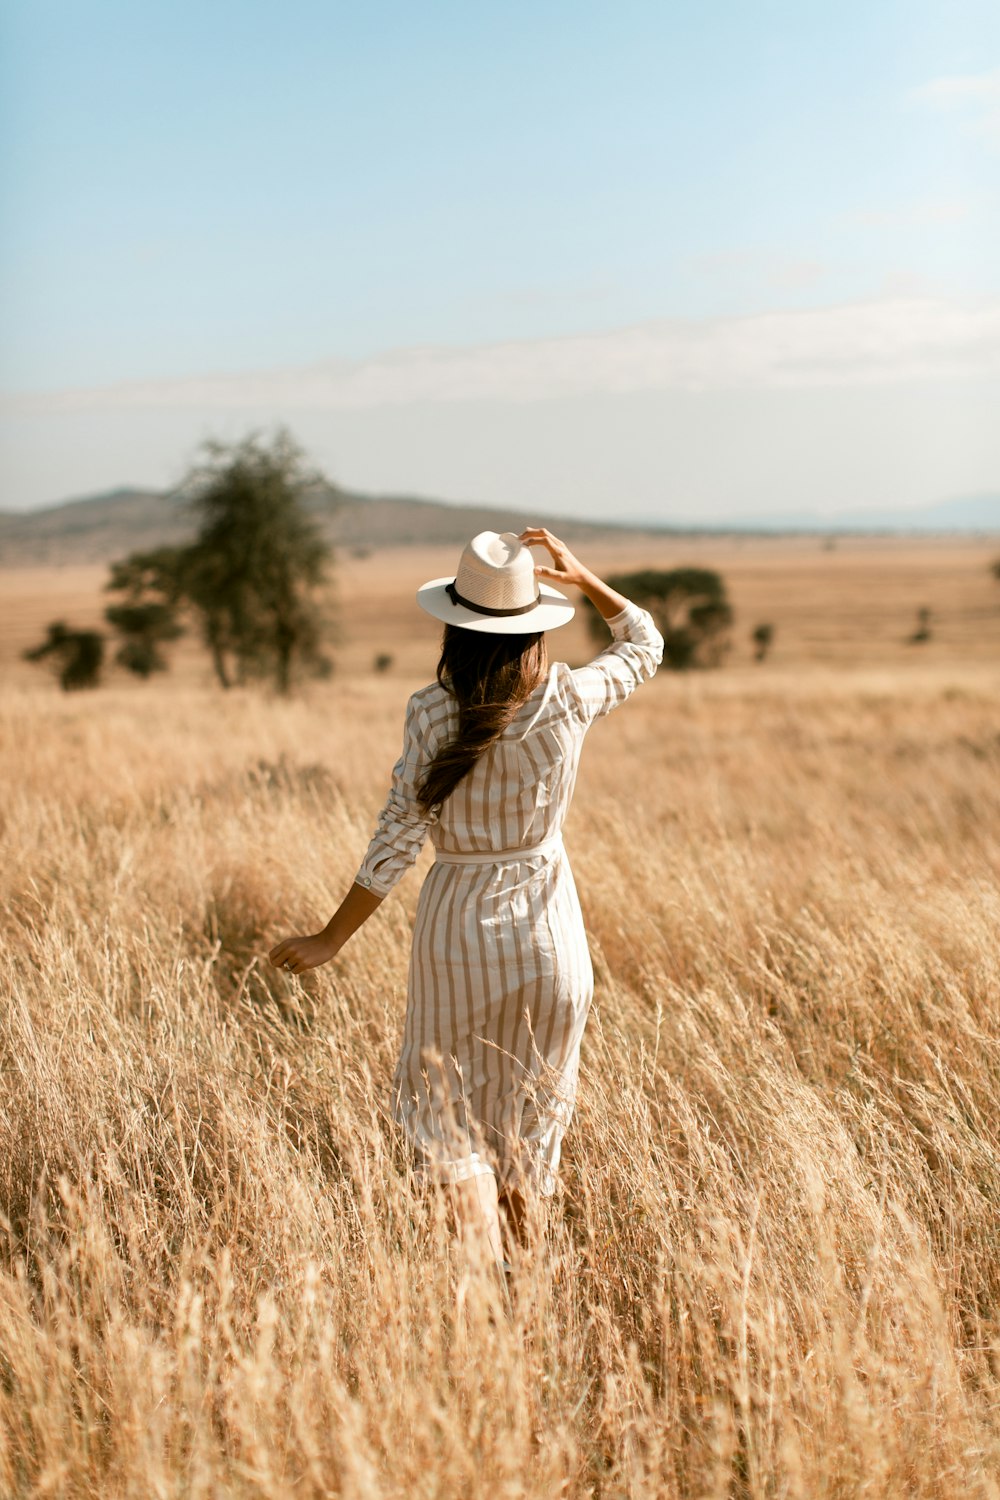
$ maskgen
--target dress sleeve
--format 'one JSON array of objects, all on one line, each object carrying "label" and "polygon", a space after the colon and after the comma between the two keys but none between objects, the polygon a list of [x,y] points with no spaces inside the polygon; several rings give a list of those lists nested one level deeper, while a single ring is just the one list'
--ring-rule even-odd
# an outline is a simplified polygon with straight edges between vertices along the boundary
[{"label": "dress sleeve", "polygon": [[419,804],[417,793],[419,783],[431,757],[428,748],[428,725],[426,714],[412,696],[407,705],[402,752],[393,770],[391,787],[363,861],[354,881],[380,896],[386,896],[415,861],[425,841],[428,829],[437,820],[437,809],[426,813]]},{"label": "dress sleeve", "polygon": [[567,673],[567,689],[571,708],[588,724],[624,702],[641,683],[651,678],[662,660],[664,641],[650,614],[630,601],[621,612],[606,621],[612,632],[613,640],[591,663]]}]

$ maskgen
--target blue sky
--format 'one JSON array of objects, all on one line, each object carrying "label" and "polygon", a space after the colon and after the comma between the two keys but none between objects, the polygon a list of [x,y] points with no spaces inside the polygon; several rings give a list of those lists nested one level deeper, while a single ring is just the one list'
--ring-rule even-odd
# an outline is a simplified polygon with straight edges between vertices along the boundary
[{"label": "blue sky", "polygon": [[[1000,445],[957,416],[1000,395],[1000,7],[991,3],[705,4],[488,4],[130,3],[6,0],[0,79],[0,391],[0,508],[18,508],[121,482],[171,483],[208,431],[234,436],[251,422],[285,420],[343,483],[597,512],[621,502],[610,479],[626,432],[640,477],[629,513],[656,514],[697,504],[706,514],[802,505],[804,495],[781,488],[780,451],[737,444],[729,471],[715,452],[762,402],[762,427],[777,434],[793,413],[801,445],[881,404],[893,433],[942,411],[931,465],[900,453],[896,488],[885,453],[871,451],[872,486],[864,488],[864,452],[814,496],[820,506],[918,503],[1000,485]],[[693,405],[715,468],[702,488],[680,414]],[[637,355],[628,331],[650,329],[656,356]],[[773,359],[791,342],[806,381]],[[661,437],[669,429],[681,446],[673,471]]]}]

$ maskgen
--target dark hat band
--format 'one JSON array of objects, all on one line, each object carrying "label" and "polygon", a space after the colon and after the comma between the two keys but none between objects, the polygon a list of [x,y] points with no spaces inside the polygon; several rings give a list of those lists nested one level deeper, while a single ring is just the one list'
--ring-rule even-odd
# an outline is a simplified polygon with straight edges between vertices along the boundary
[{"label": "dark hat band", "polygon": [[526,605],[510,608],[491,608],[472,602],[457,592],[454,581],[445,585],[445,591],[454,605],[460,605],[484,616],[504,617],[515,616],[527,613],[536,608],[541,602],[541,596],[540,591],[533,601]]}]

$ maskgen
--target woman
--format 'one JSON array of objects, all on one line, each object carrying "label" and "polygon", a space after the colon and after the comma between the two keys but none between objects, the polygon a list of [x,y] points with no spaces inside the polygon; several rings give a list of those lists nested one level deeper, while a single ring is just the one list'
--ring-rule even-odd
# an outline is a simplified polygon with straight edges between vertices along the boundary
[{"label": "woman", "polygon": [[[591,722],[624,701],[661,661],[663,641],[649,616],[583,566],[562,542],[540,527],[520,534],[482,532],[465,549],[455,578],[433,580],[418,591],[419,605],[446,624],[436,682],[412,694],[407,707],[403,749],[377,829],[349,893],[321,934],[284,939],[269,954],[272,964],[299,973],[329,961],[386,896],[431,836],[437,856],[420,893],[415,923],[403,1044],[394,1082],[395,1114],[413,1148],[416,1170],[435,1182],[450,1184],[459,1224],[486,1239],[493,1256],[505,1269],[499,1202],[518,1237],[523,1230],[528,1187],[547,1197],[553,1192],[562,1139],[574,1106],[581,1039],[593,992],[593,974],[576,890],[560,832],[573,793],[582,741]],[[564,596],[539,578],[578,586],[610,625],[613,641],[588,666],[574,670],[559,662],[548,665],[544,631],[566,623],[575,611]],[[530,546],[547,548],[552,566],[535,566]]]}]

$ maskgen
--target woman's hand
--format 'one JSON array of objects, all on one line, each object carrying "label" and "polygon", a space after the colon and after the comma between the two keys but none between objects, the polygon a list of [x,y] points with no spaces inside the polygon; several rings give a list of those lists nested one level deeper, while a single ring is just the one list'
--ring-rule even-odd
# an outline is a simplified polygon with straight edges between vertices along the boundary
[{"label": "woman's hand", "polygon": [[579,587],[605,619],[612,619],[628,606],[629,600],[605,583],[579,561],[566,545],[544,528],[526,528],[517,539],[527,546],[540,545],[546,547],[551,555],[554,566],[535,566],[535,575],[562,584],[574,584]]},{"label": "woman's hand", "polygon": [[383,898],[364,885],[355,882],[323,931],[315,935],[289,937],[271,949],[268,956],[272,965],[299,974],[324,964],[337,955],[351,936],[378,907]]},{"label": "woman's hand", "polygon": [[335,944],[324,932],[310,936],[300,936],[287,938],[270,950],[269,959],[273,966],[298,974],[322,965],[334,957],[339,950],[339,944]]},{"label": "woman's hand", "polygon": [[593,575],[584,567],[566,545],[545,528],[526,528],[517,539],[527,546],[544,546],[551,554],[553,566],[535,566],[536,576],[579,586],[586,580],[592,579]]}]

